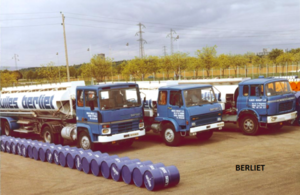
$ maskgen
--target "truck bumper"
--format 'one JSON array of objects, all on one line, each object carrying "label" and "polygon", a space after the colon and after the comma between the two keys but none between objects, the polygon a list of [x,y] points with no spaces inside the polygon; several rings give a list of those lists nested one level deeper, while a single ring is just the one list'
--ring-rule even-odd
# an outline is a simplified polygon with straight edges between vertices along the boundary
[{"label": "truck bumper", "polygon": [[223,126],[224,128],[224,122],[219,122],[217,123],[209,124],[201,126],[190,128],[190,133],[194,133],[202,131],[204,131],[212,129],[222,129]]},{"label": "truck bumper", "polygon": [[280,115],[270,116],[267,117],[267,123],[276,123],[285,121],[292,120],[296,118],[297,118],[297,111],[296,111],[289,113]]},{"label": "truck bumper", "polygon": [[144,136],[145,134],[145,129],[141,129],[143,130],[138,130],[125,133],[116,134],[108,136],[102,136],[104,135],[98,136],[98,141],[95,142],[98,143],[96,142],[103,143],[104,143],[116,141],[128,139],[137,137]]}]

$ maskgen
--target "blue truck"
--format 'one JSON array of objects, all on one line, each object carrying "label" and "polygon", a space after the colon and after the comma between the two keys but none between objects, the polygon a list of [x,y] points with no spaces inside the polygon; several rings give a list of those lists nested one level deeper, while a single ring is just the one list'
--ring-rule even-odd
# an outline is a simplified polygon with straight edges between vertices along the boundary
[{"label": "blue truck", "polygon": [[[212,136],[214,128],[221,130],[224,125],[222,121],[222,107],[217,98],[214,89],[211,85],[175,85],[173,86],[165,86],[158,89],[158,100],[145,99],[143,100],[144,108],[144,122],[146,131],[153,130],[153,131],[161,134],[164,139],[165,144],[169,146],[176,146],[180,144],[182,137],[189,136],[195,136],[200,140],[207,140]],[[220,92],[217,97],[220,97]]]},{"label": "blue truck", "polygon": [[145,135],[145,131],[143,119],[143,107],[140,96],[138,84],[132,83],[104,84],[100,85],[86,86],[83,81],[65,83],[19,87],[3,88],[0,95],[0,107],[1,133],[8,136],[22,133],[27,134],[37,134],[44,138],[45,142],[54,143],[62,143],[64,139],[76,141],[78,146],[84,149],[93,149],[97,143],[106,143],[117,142],[121,145],[126,146],[130,146],[133,142],[135,138]]},{"label": "blue truck", "polygon": [[239,83],[234,91],[229,90],[225,87],[221,87],[220,90],[225,98],[225,108],[223,112],[223,122],[229,122],[236,123],[245,135],[256,135],[263,129],[280,129],[285,124],[292,124],[297,119],[296,100],[295,94],[291,89],[287,79],[273,78],[272,77],[266,78],[262,77],[255,79],[246,79]]}]

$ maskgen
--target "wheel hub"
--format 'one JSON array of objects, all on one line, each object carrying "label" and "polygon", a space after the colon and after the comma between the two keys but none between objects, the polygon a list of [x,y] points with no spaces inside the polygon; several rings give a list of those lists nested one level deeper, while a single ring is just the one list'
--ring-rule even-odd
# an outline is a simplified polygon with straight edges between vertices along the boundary
[{"label": "wheel hub", "polygon": [[83,136],[81,140],[81,145],[83,149],[89,149],[90,147],[90,142],[88,138],[89,137]]},{"label": "wheel hub", "polygon": [[7,136],[9,136],[9,129],[6,125],[5,130],[6,137]]},{"label": "wheel hub", "polygon": [[254,124],[252,120],[248,119],[246,121],[245,119],[244,125],[244,129],[248,131],[249,131],[253,130],[254,126]]},{"label": "wheel hub", "polygon": [[173,130],[169,129],[168,128],[165,132],[165,138],[168,142],[172,142],[174,139],[174,134]]},{"label": "wheel hub", "polygon": [[46,131],[48,132],[45,132],[44,137],[44,139],[46,143],[50,143],[51,141],[51,136],[50,132]]}]

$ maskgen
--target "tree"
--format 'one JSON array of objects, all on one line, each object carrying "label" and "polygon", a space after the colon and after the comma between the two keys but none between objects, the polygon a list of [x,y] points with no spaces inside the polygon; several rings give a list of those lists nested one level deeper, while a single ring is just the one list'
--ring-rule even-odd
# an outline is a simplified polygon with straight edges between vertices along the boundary
[{"label": "tree", "polygon": [[157,71],[158,73],[161,68],[161,65],[158,57],[156,56],[148,56],[145,58],[144,59],[148,68],[149,73],[154,73],[154,77],[156,77]]},{"label": "tree", "polygon": [[162,70],[167,73],[166,74],[167,79],[169,79],[170,73],[172,70],[173,69],[172,64],[172,60],[171,56],[164,56],[161,58],[162,64]]},{"label": "tree", "polygon": [[218,58],[219,64],[218,62],[220,69],[221,67],[222,73],[223,78],[224,76],[225,69],[228,69],[229,68],[231,64],[231,60],[230,56],[229,56],[225,54],[221,54]]},{"label": "tree", "polygon": [[136,81],[136,77],[138,74],[138,68],[136,63],[132,60],[131,60],[129,61],[128,61],[122,72],[122,74],[124,74],[126,80],[128,81],[130,76],[131,76],[135,79],[133,80]]},{"label": "tree", "polygon": [[112,69],[112,59],[108,58],[105,58],[105,59],[100,56],[96,55],[94,55],[89,64],[84,64],[81,68],[82,72],[82,76],[86,78],[87,77],[91,77],[95,78],[97,82],[102,82],[105,78],[105,76],[110,75],[111,75]]},{"label": "tree", "polygon": [[74,77],[77,78],[77,75],[76,72],[77,74],[76,69],[74,66],[70,66],[69,69],[69,71],[70,77]]},{"label": "tree", "polygon": [[28,71],[26,78],[31,81],[33,81],[31,80],[35,78],[33,77],[34,75],[33,71],[29,70],[31,71]]},{"label": "tree", "polygon": [[276,58],[276,63],[281,65],[283,70],[284,70],[285,65],[286,65],[294,61],[294,58],[292,53],[284,53],[280,55]]},{"label": "tree", "polygon": [[14,72],[6,70],[2,71],[0,71],[0,81],[1,87],[7,87],[14,84],[15,83],[17,83],[17,76],[18,75],[14,74]]},{"label": "tree", "polygon": [[248,53],[244,54],[244,58],[245,58],[247,62],[246,63],[245,69],[246,77],[247,77],[248,70],[247,67],[249,66],[253,66],[254,62],[254,58],[256,57],[255,53],[251,52],[246,52]]},{"label": "tree", "polygon": [[175,73],[176,77],[176,79],[179,79],[179,74],[187,68],[187,60],[188,54],[186,53],[178,52],[171,55],[171,57],[172,63],[171,61],[172,65],[172,69]]},{"label": "tree", "polygon": [[273,49],[268,55],[269,60],[270,58],[270,62],[275,64],[276,66],[276,74],[277,72],[277,68],[278,62],[277,64],[276,59],[279,55],[283,54],[283,50],[279,49],[275,48],[277,49]]},{"label": "tree", "polygon": [[197,50],[196,53],[195,53],[199,60],[201,60],[203,67],[206,70],[207,74],[208,78],[210,74],[210,70],[214,67],[216,67],[218,63],[217,56],[216,57],[217,52],[216,50],[217,46],[216,45],[212,47],[205,47],[201,49],[203,50]]},{"label": "tree", "polygon": [[236,78],[237,76],[237,71],[239,67],[241,67],[247,63],[247,59],[245,58],[243,57],[245,56],[239,55],[235,55],[231,57],[232,59],[232,68],[233,66],[235,73]]},{"label": "tree", "polygon": [[48,80],[46,81],[54,82],[52,81],[57,81],[57,79],[59,75],[58,68],[54,66],[54,62],[49,62],[49,63],[45,65],[41,65],[42,68],[39,69],[38,72],[39,77]]}]

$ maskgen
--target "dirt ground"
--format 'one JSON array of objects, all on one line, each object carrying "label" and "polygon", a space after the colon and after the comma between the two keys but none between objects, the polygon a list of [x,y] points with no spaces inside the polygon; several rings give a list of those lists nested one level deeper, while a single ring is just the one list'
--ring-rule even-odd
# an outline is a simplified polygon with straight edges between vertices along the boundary
[{"label": "dirt ground", "polygon": [[[122,157],[127,156],[131,159],[139,158],[141,161],[150,160],[154,163],[163,162],[166,166],[174,165],[180,170],[180,182],[177,186],[158,191],[157,194],[237,194],[299,194],[300,190],[300,127],[284,127],[280,130],[276,131],[264,131],[260,136],[246,136],[236,130],[235,125],[226,125],[225,129],[221,131],[215,131],[210,141],[200,142],[194,137],[185,138],[180,147],[166,147],[159,136],[151,133],[135,142],[132,147],[126,150],[116,146],[112,146],[104,151],[112,155],[116,154]],[[123,182],[116,182],[110,179],[108,180],[102,177],[97,177],[63,167],[53,164],[45,163],[15,155],[0,152],[1,162],[1,194],[5,195],[28,194],[149,194],[153,193],[144,188],[139,188],[134,185],[128,185]],[[265,165],[264,171],[236,171],[236,165]]]}]

